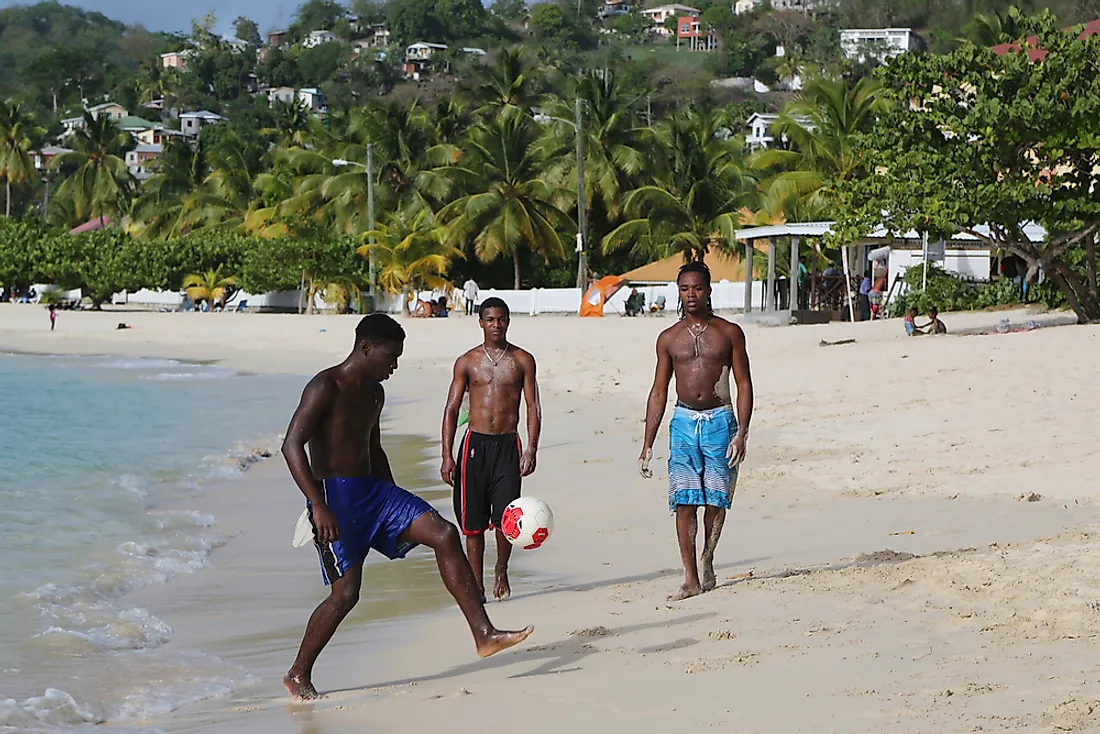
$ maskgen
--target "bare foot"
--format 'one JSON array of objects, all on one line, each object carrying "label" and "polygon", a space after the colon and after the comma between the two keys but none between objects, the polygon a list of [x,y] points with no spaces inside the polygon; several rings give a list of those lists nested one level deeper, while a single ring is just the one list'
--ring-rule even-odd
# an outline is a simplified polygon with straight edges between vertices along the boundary
[{"label": "bare foot", "polygon": [[506,569],[498,569],[496,573],[496,578],[494,590],[494,596],[497,601],[503,601],[509,598],[511,593],[509,581]]},{"label": "bare foot", "polygon": [[478,643],[477,648],[479,657],[488,657],[522,642],[534,632],[534,626],[528,626],[520,631],[497,631],[490,635],[485,641]]},{"label": "bare foot", "polygon": [[667,597],[667,601],[673,602],[676,601],[680,601],[703,594],[703,589],[698,585],[690,585],[685,583],[673,594]]},{"label": "bare foot", "polygon": [[292,697],[302,701],[316,700],[324,697],[320,692],[319,694],[307,676],[293,675],[289,673],[284,677],[283,682],[285,687]]},{"label": "bare foot", "polygon": [[703,592],[708,592],[716,588],[716,577],[713,565],[713,560],[704,559],[702,559],[701,586]]}]

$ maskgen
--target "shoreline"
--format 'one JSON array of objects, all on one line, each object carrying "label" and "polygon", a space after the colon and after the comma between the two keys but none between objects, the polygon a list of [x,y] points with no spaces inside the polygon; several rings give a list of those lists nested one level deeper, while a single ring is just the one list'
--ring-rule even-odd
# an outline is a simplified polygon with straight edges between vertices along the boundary
[{"label": "shoreline", "polygon": [[[1066,682],[1087,679],[1100,648],[1074,626],[1088,607],[1076,594],[1100,579],[1100,555],[1081,531],[1100,519],[1092,478],[1100,468],[1100,452],[1086,445],[1100,398],[1086,388],[1100,372],[1100,328],[1077,326],[992,337],[902,338],[899,322],[746,329],[757,389],[753,442],[717,561],[723,585],[716,591],[674,606],[663,599],[678,583],[678,560],[661,477],[647,483],[635,477],[644,396],[652,376],[652,340],[672,319],[516,319],[510,337],[538,357],[546,427],[537,471],[523,491],[549,501],[558,520],[554,539],[536,553],[516,555],[513,599],[487,608],[499,626],[537,626],[528,646],[478,662],[460,615],[446,599],[443,609],[384,626],[342,629],[319,663],[316,684],[333,695],[313,704],[292,704],[269,677],[236,698],[206,700],[154,723],[167,731],[348,732],[394,726],[419,730],[483,716],[488,699],[505,720],[542,712],[532,732],[625,724],[648,733],[693,723],[746,731],[817,731],[821,726],[857,732],[1019,728],[1038,731],[1051,720],[1082,728],[1089,697],[1100,699],[1100,683],[1067,694]],[[299,374],[311,373],[344,357],[355,317],[191,317],[180,333],[164,333],[180,321],[167,314],[140,325],[163,335],[128,340],[96,333],[104,318],[82,319],[75,334],[57,343],[117,353],[116,344],[157,357],[204,356],[238,370],[248,364]],[[260,588],[282,600],[297,583],[319,600],[313,566],[289,546],[298,491],[265,460],[251,471],[236,499],[258,498],[264,507],[238,516],[252,528],[218,551],[227,590],[244,583],[242,564],[258,573]],[[393,409],[386,433],[432,436],[437,430],[453,357],[479,337],[473,320],[401,321],[409,334],[405,360],[386,390],[409,399]],[[282,614],[258,596],[221,609],[220,634],[256,647],[248,662],[284,670],[292,653],[248,636],[258,625],[301,629],[312,603]],[[944,316],[951,329],[991,326],[1012,313]],[[0,327],[0,342],[39,346],[41,338]],[[169,584],[194,605],[218,589]],[[200,619],[181,607],[180,640]],[[857,343],[822,349],[819,341],[857,338]],[[1052,374],[1048,365],[1074,365],[1073,376]],[[654,451],[660,467],[668,434],[663,430]],[[411,567],[400,563],[384,566],[400,576]]]}]

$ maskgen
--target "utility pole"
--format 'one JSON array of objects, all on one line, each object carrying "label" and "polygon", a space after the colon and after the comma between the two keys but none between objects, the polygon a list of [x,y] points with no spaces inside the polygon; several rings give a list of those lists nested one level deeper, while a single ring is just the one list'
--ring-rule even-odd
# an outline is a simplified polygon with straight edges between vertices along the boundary
[{"label": "utility pole", "polygon": [[577,161],[578,229],[576,246],[578,254],[577,286],[582,292],[582,299],[587,273],[587,258],[586,253],[587,223],[586,200],[584,164],[583,106],[582,99],[578,98],[575,104],[576,153]]},{"label": "utility pole", "polygon": [[[367,149],[367,165],[366,169],[368,180],[368,228],[371,233],[375,230],[374,176],[373,145],[368,142]],[[371,301],[371,313],[377,309],[376,296],[376,288],[375,255],[373,247],[369,248],[369,293]],[[372,233],[367,240],[370,245],[374,245],[374,237]]]}]

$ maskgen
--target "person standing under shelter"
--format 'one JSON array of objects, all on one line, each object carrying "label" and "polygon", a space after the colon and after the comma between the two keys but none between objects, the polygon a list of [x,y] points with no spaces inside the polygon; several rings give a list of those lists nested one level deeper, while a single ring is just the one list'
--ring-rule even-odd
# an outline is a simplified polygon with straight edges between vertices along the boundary
[{"label": "person standing under shelter", "polygon": [[[652,447],[664,415],[670,381],[675,376],[677,401],[670,427],[668,507],[675,517],[678,541],[685,574],[683,586],[668,599],[676,602],[716,588],[714,556],[735,488],[738,468],[744,458],[753,405],[753,389],[744,334],[741,327],[713,314],[710,271],[704,263],[694,261],[682,267],[677,280],[681,305],[681,321],[661,333],[656,343],[657,363],[654,381],[647,401],[644,442],[638,463],[641,475],[651,478]],[[696,542],[699,507],[704,508],[704,548],[697,563]],[[736,415],[731,390],[731,376],[736,385]]]},{"label": "person standing under shelter", "polygon": [[477,282],[472,277],[467,279],[463,286],[463,290],[465,303],[465,311],[466,315],[474,315],[479,292],[479,287]]}]

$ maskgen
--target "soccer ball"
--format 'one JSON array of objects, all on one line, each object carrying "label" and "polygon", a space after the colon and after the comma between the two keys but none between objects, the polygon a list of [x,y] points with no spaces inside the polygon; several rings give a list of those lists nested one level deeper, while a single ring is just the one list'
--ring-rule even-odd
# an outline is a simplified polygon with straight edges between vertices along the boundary
[{"label": "soccer ball", "polygon": [[501,530],[507,539],[514,545],[526,550],[533,550],[544,544],[553,531],[554,525],[553,513],[545,502],[532,497],[521,497],[508,505],[502,514]]}]

